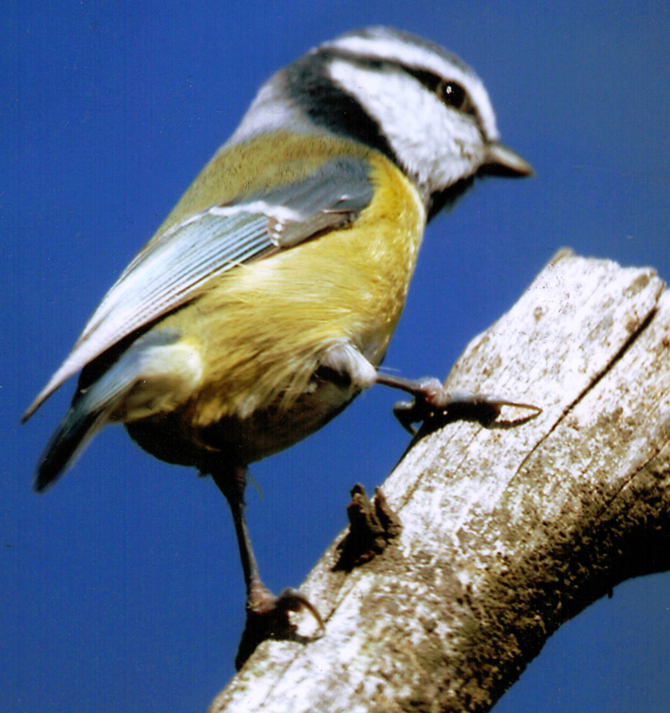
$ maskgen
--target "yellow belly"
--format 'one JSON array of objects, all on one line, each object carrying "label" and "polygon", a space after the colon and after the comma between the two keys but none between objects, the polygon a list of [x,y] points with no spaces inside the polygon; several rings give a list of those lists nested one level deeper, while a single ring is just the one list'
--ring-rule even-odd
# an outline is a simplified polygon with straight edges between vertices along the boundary
[{"label": "yellow belly", "polygon": [[[170,431],[198,448],[235,451],[239,460],[249,463],[293,444],[321,426],[357,394],[348,384],[335,385],[316,374],[324,352],[339,341],[350,341],[375,366],[381,362],[404,305],[425,224],[425,211],[415,188],[391,162],[375,152],[366,152],[372,167],[371,177],[375,185],[374,198],[352,226],[338,229],[257,262],[237,267],[209,284],[198,299],[161,322],[158,328],[177,327],[190,343],[198,343],[204,378],[184,408],[168,417]],[[130,431],[143,447],[170,461],[136,435],[144,428],[140,424]],[[154,433],[154,425],[147,424],[147,433]]]}]

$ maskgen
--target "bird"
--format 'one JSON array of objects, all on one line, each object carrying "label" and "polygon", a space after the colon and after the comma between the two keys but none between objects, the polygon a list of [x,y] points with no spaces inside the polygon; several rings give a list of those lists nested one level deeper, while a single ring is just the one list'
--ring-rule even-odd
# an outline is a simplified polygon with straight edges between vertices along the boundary
[{"label": "bird", "polygon": [[108,424],[121,423],[140,448],[168,463],[195,467],[202,476],[211,476],[227,500],[233,515],[245,582],[247,621],[282,618],[303,606],[320,621],[318,610],[294,589],[275,597],[262,583],[245,520],[245,491],[249,465],[297,443],[336,416],[362,391],[377,383],[406,391],[425,405],[469,400],[444,394],[438,379],[406,379],[379,370],[406,299],[426,224],[444,208],[450,208],[481,176],[522,177],[533,174],[531,165],[500,141],[494,110],[482,80],[461,59],[428,39],[388,27],[376,26],[353,30],[321,44],[275,74],[263,84],[231,137],[217,150],[151,238],[112,285],[84,327],[74,347],[23,415],[24,423],[50,394],[76,373],[80,374],[71,404],[39,458],[33,488],[42,492],[72,465],[92,437]]}]

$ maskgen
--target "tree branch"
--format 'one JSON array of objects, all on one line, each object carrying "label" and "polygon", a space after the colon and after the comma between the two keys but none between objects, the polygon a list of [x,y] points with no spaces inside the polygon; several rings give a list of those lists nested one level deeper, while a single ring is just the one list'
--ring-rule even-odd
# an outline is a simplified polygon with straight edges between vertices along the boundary
[{"label": "tree branch", "polygon": [[487,429],[476,423],[455,423],[415,440],[382,489],[403,523],[403,531],[381,555],[350,572],[333,570],[338,557],[335,544],[329,548],[300,589],[318,606],[326,623],[326,636],[307,645],[266,641],[213,703],[209,713],[265,711],[488,711],[561,624],[629,577],[670,569],[670,295],[652,269],[622,268],[612,262],[582,259],[563,251],[541,273],[511,311],[471,343],[446,380],[448,389],[480,391],[542,406],[543,413],[531,421],[513,424],[525,414],[509,408]]}]

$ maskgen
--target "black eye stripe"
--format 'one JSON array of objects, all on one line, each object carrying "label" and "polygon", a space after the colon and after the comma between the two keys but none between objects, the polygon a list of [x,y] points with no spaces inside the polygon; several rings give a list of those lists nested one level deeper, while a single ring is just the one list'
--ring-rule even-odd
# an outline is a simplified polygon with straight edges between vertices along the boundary
[{"label": "black eye stripe", "polygon": [[416,79],[439,98],[442,103],[472,116],[479,122],[479,118],[467,91],[458,81],[445,79],[441,76],[430,71],[406,66],[399,63],[370,56],[360,55],[345,51],[330,49],[321,53],[325,61],[338,57],[365,68],[380,71],[401,69]]},{"label": "black eye stripe", "polygon": [[442,80],[440,76],[428,71],[404,67],[405,71],[416,79],[431,91],[436,92]]},{"label": "black eye stripe", "polygon": [[447,80],[429,71],[406,68],[406,71],[413,76],[432,92],[436,94],[443,103],[454,108],[475,116],[475,111],[466,89],[460,84],[453,80]]}]

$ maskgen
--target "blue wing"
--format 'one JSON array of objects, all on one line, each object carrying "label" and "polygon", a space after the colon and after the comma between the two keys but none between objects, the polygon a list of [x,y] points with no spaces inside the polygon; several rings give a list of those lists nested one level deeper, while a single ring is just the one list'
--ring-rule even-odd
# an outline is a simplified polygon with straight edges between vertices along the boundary
[{"label": "blue wing", "polygon": [[370,203],[373,193],[368,162],[353,158],[340,158],[327,162],[303,180],[275,190],[246,196],[239,201],[213,206],[173,226],[150,241],[131,262],[107,293],[89,320],[69,355],[35,399],[22,418],[26,421],[43,401],[67,379],[124,337],[193,299],[207,281],[250,260],[263,259],[280,250],[287,249],[324,232],[345,225]]}]

